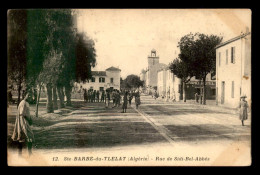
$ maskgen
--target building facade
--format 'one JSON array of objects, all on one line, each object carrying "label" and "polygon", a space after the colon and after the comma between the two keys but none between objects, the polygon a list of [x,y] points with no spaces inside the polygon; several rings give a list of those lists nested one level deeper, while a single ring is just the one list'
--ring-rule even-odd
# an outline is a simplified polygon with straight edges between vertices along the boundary
[{"label": "building facade", "polygon": [[216,100],[216,104],[225,106],[230,107],[237,107],[240,100],[240,95],[246,95],[248,101],[251,105],[251,34],[248,30],[247,32],[220,44],[216,48],[216,93],[217,97]]},{"label": "building facade", "polygon": [[[165,98],[168,102],[168,100],[179,101],[183,99],[183,86],[181,80],[177,76],[173,74],[169,68],[169,65],[164,68],[159,70],[158,73],[158,83],[157,88],[158,86],[158,91],[159,96]],[[189,100],[194,100],[195,98],[195,93],[197,93],[200,95],[202,94],[203,82],[198,79],[194,77],[192,77],[190,81],[186,84],[186,99]],[[215,99],[216,97],[216,85],[215,78],[211,76],[213,75],[210,73],[206,76],[206,88],[205,86],[206,92],[206,99]]]},{"label": "building facade", "polygon": [[[199,95],[203,95],[203,81],[198,79],[195,78],[197,77],[192,77],[190,81],[186,84],[186,99],[188,100],[195,99],[195,93],[197,93]],[[216,96],[216,83],[215,76],[213,76],[210,72],[206,77],[205,87],[206,95],[206,99],[211,100],[215,100]],[[182,89],[181,90],[182,92]]]},{"label": "building facade", "polygon": [[158,70],[157,75],[157,91],[158,95],[164,98],[166,95],[166,68],[161,68],[163,69]]},{"label": "building facade", "polygon": [[171,101],[180,101],[181,99],[181,78],[180,80],[177,76],[173,74],[169,68],[168,66],[166,69],[166,101],[170,100]]},{"label": "building facade", "polygon": [[167,101],[180,101],[181,99],[181,80],[174,75],[169,68],[169,66],[165,66],[165,67],[158,71],[158,83],[157,88],[158,86],[158,92],[159,96],[164,98]]},{"label": "building facade", "polygon": [[80,86],[80,88],[97,90],[102,91],[102,90],[111,89],[116,89],[120,90],[120,74],[121,70],[119,68],[113,67],[109,67],[111,68],[108,68],[104,71],[92,71],[92,79],[85,83],[77,83],[77,86]]}]

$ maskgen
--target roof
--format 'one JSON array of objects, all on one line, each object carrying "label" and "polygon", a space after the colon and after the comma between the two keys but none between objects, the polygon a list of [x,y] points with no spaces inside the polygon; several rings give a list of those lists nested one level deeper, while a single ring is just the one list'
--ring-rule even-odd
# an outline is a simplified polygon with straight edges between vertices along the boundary
[{"label": "roof", "polygon": [[92,72],[92,76],[106,76],[106,72],[104,71],[92,71],[91,74]]},{"label": "roof", "polygon": [[247,33],[245,33],[238,36],[229,40],[219,44],[219,45],[216,46],[216,49],[221,47],[225,45],[240,39],[243,38],[248,35],[252,33],[249,32]]},{"label": "roof", "polygon": [[106,71],[122,71],[120,69],[112,66],[112,67],[107,68]]}]

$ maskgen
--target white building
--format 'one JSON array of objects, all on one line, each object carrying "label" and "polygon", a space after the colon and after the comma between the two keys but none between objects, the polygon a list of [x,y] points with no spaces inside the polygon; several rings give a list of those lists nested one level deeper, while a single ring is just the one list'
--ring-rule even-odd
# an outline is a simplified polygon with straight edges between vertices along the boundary
[{"label": "white building", "polygon": [[222,43],[216,47],[216,97],[216,103],[219,105],[223,105],[229,107],[237,107],[241,95],[247,95],[247,100],[251,105],[251,34],[248,30],[246,33],[231,39]]},{"label": "white building", "polygon": [[[182,98],[182,90],[183,92],[181,79],[174,75],[169,68],[169,66],[167,66],[157,71],[159,72],[158,73],[158,84],[157,84],[159,96],[164,97],[166,101],[171,101],[175,99],[175,101],[180,101]],[[186,84],[186,99],[190,100],[195,98],[195,93],[201,94],[203,92],[200,92],[202,88],[202,81],[201,81],[195,78],[197,77],[192,77],[190,81]],[[209,99],[215,99],[215,80],[211,78],[211,73],[209,73],[206,77],[206,98]]]},{"label": "white building", "polygon": [[159,70],[158,73],[158,86],[157,84],[159,96],[163,96],[164,97],[166,101],[173,101],[175,98],[175,101],[180,101],[181,85],[181,80],[174,75],[169,68],[169,66],[165,66],[164,68]]},{"label": "white building", "polygon": [[108,89],[108,88],[121,90],[120,89],[120,74],[121,70],[115,67],[112,67],[108,68],[104,71],[92,71],[92,79],[85,83],[80,83],[76,85],[78,86],[82,86],[80,87],[88,90],[88,89],[99,90],[99,91]]},{"label": "white building", "polygon": [[179,101],[181,100],[181,79],[180,79],[175,75],[173,74],[169,68],[168,66],[166,69],[166,100],[172,100],[176,99],[174,100]]},{"label": "white building", "polygon": [[157,91],[158,95],[162,97],[166,97],[166,65],[165,67],[160,69],[159,71],[158,69],[157,76]]}]

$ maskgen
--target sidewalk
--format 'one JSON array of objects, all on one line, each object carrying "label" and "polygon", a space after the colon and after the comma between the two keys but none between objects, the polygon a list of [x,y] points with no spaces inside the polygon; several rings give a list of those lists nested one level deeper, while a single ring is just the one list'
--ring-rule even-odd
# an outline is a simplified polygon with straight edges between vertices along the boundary
[{"label": "sidewalk", "polygon": [[[218,105],[216,105],[216,101],[214,100],[206,100],[206,105],[200,104],[201,103],[196,103],[195,100],[186,100],[186,102],[181,101],[177,101],[175,102],[169,101],[167,102],[166,100],[159,97],[159,98],[156,99],[156,100],[167,103],[172,104],[176,103],[177,104],[188,104],[193,105],[199,108],[205,109],[209,109],[215,111],[215,110],[217,111],[221,111],[227,113],[233,114],[235,115],[237,114],[237,110],[236,108],[232,108]],[[150,95],[146,95],[144,96],[148,96]]]}]

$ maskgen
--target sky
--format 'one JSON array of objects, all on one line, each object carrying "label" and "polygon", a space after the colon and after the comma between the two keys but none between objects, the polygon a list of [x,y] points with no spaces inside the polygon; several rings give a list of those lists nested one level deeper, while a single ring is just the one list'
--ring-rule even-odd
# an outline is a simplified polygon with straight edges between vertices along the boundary
[{"label": "sky", "polygon": [[150,55],[152,48],[156,50],[160,63],[168,64],[177,57],[179,50],[177,46],[180,39],[187,34],[197,32],[207,34],[212,34],[222,36],[224,41],[228,40],[239,35],[247,26],[251,32],[251,11],[246,9],[161,9],[81,9],[77,11],[77,26],[79,32],[83,32],[95,41],[95,45],[97,56],[97,65],[93,70],[102,71],[111,66],[118,67],[121,71],[121,77],[124,78],[128,75],[132,74],[139,75],[142,69],[147,68],[148,64],[147,56]]}]

